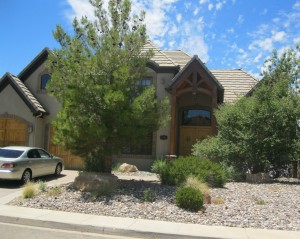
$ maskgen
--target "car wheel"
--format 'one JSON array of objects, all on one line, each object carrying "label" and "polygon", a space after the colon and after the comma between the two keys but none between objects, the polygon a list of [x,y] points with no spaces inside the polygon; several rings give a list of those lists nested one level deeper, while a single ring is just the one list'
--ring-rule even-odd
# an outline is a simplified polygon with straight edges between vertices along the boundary
[{"label": "car wheel", "polygon": [[58,163],[60,164],[57,164],[55,171],[55,175],[58,176],[61,174],[62,170],[62,164]]},{"label": "car wheel", "polygon": [[32,174],[30,170],[28,169],[26,169],[23,173],[21,180],[21,181],[25,184],[31,181],[32,177]]}]

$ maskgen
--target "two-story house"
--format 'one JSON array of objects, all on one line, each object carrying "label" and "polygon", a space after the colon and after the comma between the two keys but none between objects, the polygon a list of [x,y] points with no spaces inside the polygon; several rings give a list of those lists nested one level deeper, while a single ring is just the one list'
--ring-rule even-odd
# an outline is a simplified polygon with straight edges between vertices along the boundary
[{"label": "two-story house", "polygon": [[[192,57],[180,50],[161,50],[148,41],[144,48],[154,50],[154,55],[147,65],[147,73],[141,80],[141,84],[146,86],[153,84],[156,89],[157,98],[169,97],[171,112],[171,120],[169,124],[150,135],[146,143],[137,147],[124,148],[119,155],[114,156],[114,160],[134,164],[140,169],[148,169],[154,160],[170,154],[175,155],[190,155],[192,145],[198,140],[217,133],[214,112],[218,105],[224,103],[231,103],[249,92],[258,81],[242,69],[226,70],[209,70],[197,56]],[[53,131],[51,127],[51,122],[56,116],[60,109],[60,105],[55,98],[49,95],[45,89],[47,82],[51,78],[45,66],[49,51],[46,47],[17,76],[7,73],[0,79],[0,146],[13,145],[22,145],[42,147],[59,156],[65,160],[66,168],[82,168],[82,162],[79,157],[74,156],[60,148],[52,142]]]}]

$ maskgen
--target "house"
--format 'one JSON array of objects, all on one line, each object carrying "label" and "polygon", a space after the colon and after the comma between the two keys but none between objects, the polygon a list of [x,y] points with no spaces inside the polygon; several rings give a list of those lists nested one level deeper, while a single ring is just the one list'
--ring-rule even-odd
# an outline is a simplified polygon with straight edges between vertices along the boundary
[{"label": "house", "polygon": [[[242,69],[226,70],[209,70],[198,56],[191,56],[180,50],[161,50],[148,41],[144,49],[153,49],[154,55],[147,65],[147,74],[141,80],[141,84],[146,86],[151,84],[155,85],[157,98],[169,97],[171,107],[171,120],[169,124],[150,135],[144,145],[124,148],[119,155],[114,156],[114,160],[134,164],[141,169],[149,168],[154,159],[162,158],[166,155],[190,155],[192,145],[198,140],[204,139],[208,136],[216,134],[216,120],[212,111],[223,103],[232,103],[240,97],[247,94],[258,81]],[[52,153],[62,157],[65,161],[66,167],[70,169],[79,168],[83,165],[81,159],[60,148],[53,143],[53,130],[50,123],[56,116],[60,109],[60,105],[55,98],[46,93],[45,87],[50,77],[45,65],[49,51],[46,47],[16,76],[10,73],[4,74],[0,81],[0,146],[11,145],[23,145],[43,147]]]}]

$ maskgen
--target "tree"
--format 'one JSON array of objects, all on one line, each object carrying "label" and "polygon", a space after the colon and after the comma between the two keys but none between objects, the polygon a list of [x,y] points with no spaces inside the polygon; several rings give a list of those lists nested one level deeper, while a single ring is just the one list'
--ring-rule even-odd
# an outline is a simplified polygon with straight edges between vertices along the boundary
[{"label": "tree", "polygon": [[281,166],[288,163],[290,159],[296,157],[299,153],[300,148],[299,127],[297,121],[300,117],[300,100],[297,90],[297,82],[300,78],[300,61],[299,59],[300,49],[299,45],[295,48],[288,49],[280,56],[275,49],[272,57],[265,62],[265,69],[262,73],[263,78],[256,86],[251,97],[244,97],[234,104],[230,105],[224,105],[216,112],[216,116],[218,124],[218,135],[194,146],[194,154],[199,155],[203,154],[212,159],[220,161],[224,161],[228,164],[240,169],[245,168],[251,169],[253,173],[263,171],[270,164]]},{"label": "tree", "polygon": [[59,144],[73,153],[82,157],[87,171],[111,172],[111,156],[116,153],[131,141],[141,142],[146,135],[155,131],[165,118],[167,111],[167,99],[158,100],[155,96],[155,90],[153,86],[145,89],[138,84],[146,70],[146,64],[153,53],[142,50],[147,39],[145,26],[143,22],[145,13],[131,16],[131,4],[129,0],[109,0],[108,12],[104,9],[102,0],[89,0],[95,10],[95,22],[90,22],[85,16],[79,21],[75,18],[73,22],[74,33],[72,37],[58,25],[53,35],[62,48],[53,50],[49,57],[48,64],[52,79],[46,89],[52,93],[61,104],[62,108],[53,122],[53,126],[55,130],[55,142]]}]

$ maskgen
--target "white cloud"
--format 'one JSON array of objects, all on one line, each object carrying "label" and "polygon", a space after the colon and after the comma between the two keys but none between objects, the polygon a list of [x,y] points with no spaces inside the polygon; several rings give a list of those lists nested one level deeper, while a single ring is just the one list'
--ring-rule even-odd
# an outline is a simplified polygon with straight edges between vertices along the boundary
[{"label": "white cloud", "polygon": [[214,6],[211,2],[208,6],[208,10],[211,11],[213,8]]},{"label": "white cloud", "polygon": [[180,23],[182,19],[182,15],[180,13],[176,15],[176,19],[178,23]]},{"label": "white cloud", "polygon": [[300,36],[297,36],[299,37],[295,37],[293,40],[294,45],[295,44],[300,43]]},{"label": "white cloud", "polygon": [[300,8],[300,1],[298,1],[296,2],[295,3],[293,6],[293,9],[299,10]]},{"label": "white cloud", "polygon": [[234,28],[231,28],[227,29],[227,32],[232,33],[234,33]]},{"label": "white cloud", "polygon": [[285,41],[286,35],[287,34],[283,31],[279,31],[281,32],[273,32],[273,34],[272,39],[277,42],[281,42]]},{"label": "white cloud", "polygon": [[199,10],[199,9],[200,8],[196,7],[193,12],[193,14],[194,16],[198,14]]},{"label": "white cloud", "polygon": [[204,4],[209,2],[209,0],[199,0],[200,5],[201,4]]},{"label": "white cloud", "polygon": [[238,24],[242,24],[244,21],[244,16],[243,15],[239,15],[237,20]]},{"label": "white cloud", "polygon": [[203,62],[207,62],[209,59],[208,50],[208,46],[205,42],[203,37],[199,35],[192,35],[186,39],[182,40],[179,48],[184,50],[191,55],[198,55],[198,56]]},{"label": "white cloud", "polygon": [[260,62],[261,56],[262,58],[262,53],[260,53],[254,58],[253,62],[256,63]]},{"label": "white cloud", "polygon": [[218,2],[216,5],[216,9],[217,11],[221,9],[223,5],[223,3],[222,2]]},{"label": "white cloud", "polygon": [[[67,0],[67,2],[70,6],[72,10],[70,11],[65,12],[65,15],[71,23],[76,16],[79,20],[80,19],[84,16],[87,16],[90,20],[94,20],[94,9],[91,5],[88,0]],[[107,6],[108,2],[108,0],[106,0],[104,6]]]},{"label": "white cloud", "polygon": [[260,11],[260,15],[266,15],[268,13],[268,9],[265,8],[261,13]]}]

